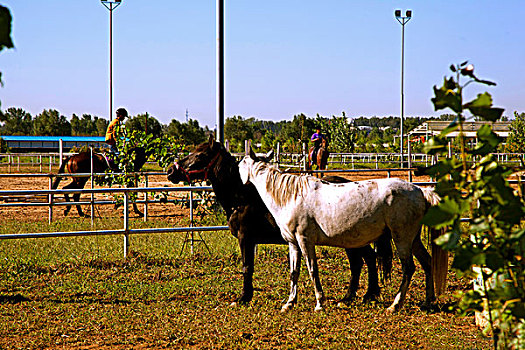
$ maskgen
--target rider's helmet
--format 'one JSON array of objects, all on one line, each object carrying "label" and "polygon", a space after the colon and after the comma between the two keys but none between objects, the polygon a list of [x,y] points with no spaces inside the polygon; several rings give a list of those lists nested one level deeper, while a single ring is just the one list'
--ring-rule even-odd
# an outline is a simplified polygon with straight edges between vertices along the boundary
[{"label": "rider's helmet", "polygon": [[124,108],[118,108],[116,111],[117,118],[122,119],[128,117],[128,113],[126,109]]}]

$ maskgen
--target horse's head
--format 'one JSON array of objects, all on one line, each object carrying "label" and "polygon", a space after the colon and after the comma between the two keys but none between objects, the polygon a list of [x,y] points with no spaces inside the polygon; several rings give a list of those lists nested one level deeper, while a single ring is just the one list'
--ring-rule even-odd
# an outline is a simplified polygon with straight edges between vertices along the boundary
[{"label": "horse's head", "polygon": [[221,144],[213,140],[213,136],[210,136],[209,140],[197,146],[197,148],[190,154],[171,165],[167,172],[167,179],[173,183],[177,183],[181,181],[185,181],[189,182],[196,181],[202,181],[208,179],[208,174],[211,169],[217,162],[221,152]]},{"label": "horse's head", "polygon": [[254,163],[255,165],[255,161],[250,155],[246,155],[243,159],[239,164],[239,172],[241,179],[241,180],[245,185],[249,182],[252,175],[252,170]]},{"label": "horse's head", "polygon": [[241,181],[245,184],[249,182],[251,175],[251,171],[255,163],[255,162],[259,162],[268,163],[272,159],[274,154],[272,150],[263,156],[257,156],[254,151],[250,148],[249,154],[239,163],[239,172],[241,177]]}]

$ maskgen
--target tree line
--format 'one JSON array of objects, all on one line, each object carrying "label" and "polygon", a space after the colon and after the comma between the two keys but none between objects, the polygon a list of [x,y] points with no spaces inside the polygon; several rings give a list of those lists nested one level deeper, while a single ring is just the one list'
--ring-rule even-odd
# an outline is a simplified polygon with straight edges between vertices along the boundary
[{"label": "tree line", "polygon": [[[319,126],[330,142],[330,149],[334,152],[396,152],[399,148],[393,137],[399,134],[400,117],[368,117],[348,118],[343,111],[341,116],[324,117],[318,114],[314,117],[309,117],[303,114],[294,115],[292,120],[273,121],[261,120],[235,115],[226,119],[224,127],[225,138],[228,142],[231,152],[243,152],[245,140],[251,140],[256,150],[267,151],[275,147],[279,141],[283,152],[301,152],[304,143],[308,143],[313,132]],[[103,118],[85,113],[80,116],[73,114],[69,120],[55,109],[46,109],[34,117],[22,108],[12,107],[0,112],[0,135],[68,136],[104,136],[109,122]],[[171,136],[187,147],[191,147],[205,141],[213,131],[206,126],[201,126],[197,120],[191,119],[184,122],[173,119],[166,126],[148,113],[144,113],[129,117],[125,124],[126,129],[143,131],[156,137]],[[438,117],[406,117],[404,121],[404,131],[408,132],[427,120],[452,120],[455,116],[448,114],[443,114]],[[517,122],[523,122],[520,117]]]}]

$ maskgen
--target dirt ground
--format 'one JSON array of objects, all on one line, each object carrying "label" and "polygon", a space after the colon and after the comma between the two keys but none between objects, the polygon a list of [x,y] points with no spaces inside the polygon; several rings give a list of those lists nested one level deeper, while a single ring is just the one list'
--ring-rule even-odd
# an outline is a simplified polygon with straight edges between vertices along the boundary
[{"label": "dirt ground", "polygon": [[[4,219],[19,219],[25,222],[38,221],[47,221],[49,214],[49,206],[32,206],[29,216],[27,207],[19,206],[15,206],[16,203],[25,204],[48,203],[47,195],[24,195],[16,196],[0,195],[0,204],[8,203],[14,205],[7,207],[4,206],[0,207],[0,216]],[[0,191],[25,190],[45,190],[49,189],[49,178],[45,177],[26,177],[0,177]],[[181,209],[180,206],[172,203],[164,204],[152,203],[148,205],[148,217],[154,218],[157,217],[163,218],[176,217],[185,214],[186,210]],[[113,204],[95,205],[95,217],[101,217],[105,218],[117,215],[123,217],[123,206],[115,210]],[[165,176],[155,175],[149,177],[148,187],[173,187],[177,186],[167,180]],[[63,218],[66,206],[58,205],[53,207],[53,220]],[[99,201],[109,201],[114,200],[112,194],[95,194],[95,200]],[[59,190],[71,182],[70,178],[63,178],[59,185]],[[177,193],[172,192],[169,196],[169,199],[181,198],[185,193]],[[82,210],[86,215],[90,215],[91,205],[82,205]],[[81,201],[90,201],[92,195],[84,193],[81,197]],[[72,206],[69,217],[78,217],[76,208]],[[54,200],[59,203],[63,203],[65,198],[61,195],[57,195]],[[89,180],[84,188],[91,188],[91,183]],[[139,205],[139,209],[144,212],[144,205]],[[132,212],[129,215],[136,217],[139,215]],[[139,199],[144,199],[143,194],[139,194]],[[95,185],[94,188],[102,188],[102,186]],[[143,182],[138,186],[144,187]],[[151,200],[151,193],[149,197]]]}]

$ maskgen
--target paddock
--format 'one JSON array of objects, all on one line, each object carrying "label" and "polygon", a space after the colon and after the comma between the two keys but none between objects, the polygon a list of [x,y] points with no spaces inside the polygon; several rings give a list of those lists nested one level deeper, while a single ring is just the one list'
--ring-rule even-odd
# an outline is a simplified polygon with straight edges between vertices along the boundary
[{"label": "paddock", "polygon": [[[441,311],[425,315],[417,307],[423,296],[422,276],[416,276],[405,311],[386,320],[382,314],[386,301],[394,297],[396,280],[384,286],[384,298],[370,306],[356,304],[341,310],[334,307],[338,295],[344,294],[344,282],[349,276],[342,250],[319,248],[320,271],[327,291],[328,303],[326,316],[312,315],[309,308],[298,308],[293,315],[283,318],[278,311],[282,300],[287,294],[287,262],[286,247],[260,246],[256,263],[262,266],[255,282],[256,294],[252,307],[237,309],[228,308],[231,299],[238,293],[241,269],[237,244],[225,227],[201,227],[197,219],[191,227],[190,210],[175,203],[158,203],[151,195],[146,217],[125,214],[126,206],[113,209],[113,200],[105,197],[109,191],[167,191],[173,199],[189,196],[187,186],[175,186],[168,182],[163,172],[147,173],[148,185],[133,189],[107,189],[88,183],[81,198],[82,205],[90,211],[92,193],[95,198],[95,229],[90,229],[89,218],[79,218],[74,210],[64,219],[59,189],[54,193],[51,232],[24,231],[26,222],[34,223],[28,227],[49,226],[49,187],[51,174],[38,173],[38,164],[32,173],[12,173],[0,177],[0,205],[0,212],[5,223],[16,222],[21,227],[10,233],[24,239],[1,238],[6,277],[17,266],[28,266],[6,279],[0,297],[0,314],[9,315],[10,304],[16,307],[22,317],[27,307],[45,317],[47,333],[21,332],[22,321],[12,315],[10,342],[26,348],[31,341],[42,344],[56,343],[62,346],[97,343],[102,348],[125,349],[128,340],[163,347],[190,347],[194,346],[238,348],[293,347],[302,344],[305,348],[332,344],[336,347],[352,344],[356,347],[381,347],[379,339],[369,332],[379,332],[392,344],[422,348],[462,348],[475,344],[479,348],[486,348],[489,341],[480,337],[472,317],[457,319],[454,315]],[[372,169],[329,170],[355,181],[392,176],[408,179],[408,169]],[[453,277],[446,294],[439,299],[445,305],[451,303],[454,290],[469,288],[468,282]],[[340,338],[321,333],[310,334],[308,341],[304,337],[304,329],[314,323],[320,331],[328,318],[327,329],[332,333],[336,328]],[[64,222],[84,224],[86,231],[61,231],[59,225]],[[308,280],[304,275],[300,286],[306,300],[314,300]],[[70,320],[66,329],[63,322],[53,316],[54,303],[62,304],[60,313]],[[26,281],[26,271],[46,271]],[[25,200],[14,202],[5,199],[14,196],[4,191],[17,191],[16,197]],[[429,177],[413,177],[413,182],[430,183]],[[98,227],[99,223],[106,224],[106,218],[114,218],[112,227]],[[284,343],[279,334],[287,327],[290,335]],[[420,335],[417,339],[405,332],[408,326]],[[182,255],[185,243],[191,250],[191,255]],[[429,328],[442,330],[426,337]],[[209,251],[199,244],[201,238],[206,241]],[[105,336],[109,333],[118,334],[111,340]],[[289,317],[293,318],[295,326],[289,327]],[[195,190],[210,191],[208,185]],[[189,235],[192,231],[196,234],[194,243]],[[22,165],[20,170],[27,171],[29,166]],[[126,248],[126,234],[131,237]],[[241,319],[248,321],[249,325],[239,323]],[[169,332],[161,331],[167,324]],[[31,234],[42,235],[36,240]],[[123,250],[128,256],[122,260]],[[400,277],[399,269],[394,275]],[[159,308],[165,311],[158,315]]]}]

